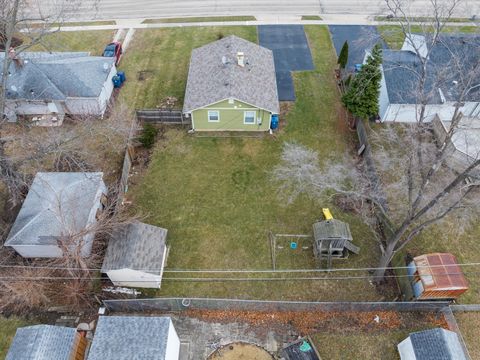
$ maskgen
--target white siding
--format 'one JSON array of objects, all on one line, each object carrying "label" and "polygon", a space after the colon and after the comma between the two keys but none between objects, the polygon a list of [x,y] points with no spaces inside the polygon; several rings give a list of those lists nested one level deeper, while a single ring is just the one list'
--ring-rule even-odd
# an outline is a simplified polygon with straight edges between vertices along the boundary
[{"label": "white siding", "polygon": [[408,338],[403,341],[397,346],[401,360],[415,360],[416,358],[412,344],[410,338]]},{"label": "white siding", "polygon": [[62,257],[62,251],[58,246],[54,245],[12,245],[11,247],[24,258],[55,258]]},{"label": "white siding", "polygon": [[154,288],[158,289],[161,285],[161,275],[156,275],[148,273],[130,269],[121,269],[117,270],[112,270],[107,272],[108,276],[115,286],[131,287],[140,288]]},{"label": "white siding", "polygon": [[[416,104],[389,104],[384,116],[380,116],[383,122],[396,122],[413,123],[417,122],[417,113],[420,109]],[[448,102],[449,103],[441,104],[427,105],[424,122],[431,122],[437,113],[441,120],[451,120],[455,110],[454,103]],[[468,102],[459,110],[467,116],[474,116],[480,112],[480,103]]]},{"label": "white siding", "polygon": [[66,113],[73,115],[98,115],[98,116],[102,115],[100,105],[100,101],[98,97],[96,98],[67,98],[66,103]]},{"label": "white siding", "polygon": [[165,356],[165,360],[178,360],[179,358],[180,346],[180,340],[177,334],[173,325],[172,321],[170,319],[170,324],[167,343],[166,351]]},{"label": "white siding", "polygon": [[99,97],[99,103],[101,114],[102,115],[104,114],[107,108],[110,99],[114,89],[112,78],[116,75],[117,71],[115,65],[113,65],[106,81],[104,84],[102,91]]},{"label": "white siding", "polygon": [[382,122],[384,118],[390,104],[387,87],[384,76],[383,66],[382,65],[381,70],[382,76],[381,83],[379,99],[379,115],[382,120]]}]

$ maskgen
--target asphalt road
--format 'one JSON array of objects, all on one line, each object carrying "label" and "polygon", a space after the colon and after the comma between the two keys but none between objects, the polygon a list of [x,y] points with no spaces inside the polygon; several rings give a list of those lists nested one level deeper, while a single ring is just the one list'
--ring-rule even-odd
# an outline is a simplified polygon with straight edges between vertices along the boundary
[{"label": "asphalt road", "polygon": [[[122,19],[168,17],[199,16],[244,15],[264,15],[277,16],[323,14],[355,14],[372,15],[383,14],[387,12],[384,0],[80,0],[81,5],[70,18],[81,20],[102,19]],[[464,0],[463,5],[457,9],[456,16],[470,17],[474,14],[480,15],[480,0]],[[410,11],[417,16],[425,15],[425,11],[429,6],[431,0],[411,0]],[[28,0],[43,8],[44,13],[49,4],[56,4],[60,0]]]}]

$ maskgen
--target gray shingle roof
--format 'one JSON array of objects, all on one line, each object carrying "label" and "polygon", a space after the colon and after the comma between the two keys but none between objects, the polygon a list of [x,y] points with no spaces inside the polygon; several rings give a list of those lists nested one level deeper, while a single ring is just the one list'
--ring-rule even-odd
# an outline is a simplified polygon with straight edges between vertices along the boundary
[{"label": "gray shingle roof", "polygon": [[128,316],[101,316],[99,319],[90,351],[88,356],[88,360],[131,360],[135,359],[150,360],[165,360],[165,356],[168,338],[168,334],[171,321],[169,317],[150,317]]},{"label": "gray shingle roof", "polygon": [[[9,69],[9,77],[7,83],[7,99],[45,100],[63,100],[69,97],[99,97],[111,69],[114,64],[114,59],[110,58],[90,56],[85,52],[75,52],[57,53],[25,52],[17,56],[22,65],[13,61]],[[1,52],[0,59],[4,59],[5,53]]]},{"label": "gray shingle roof", "polygon": [[103,181],[103,173],[99,172],[93,173],[84,173],[78,172],[66,173],[58,172],[43,173],[39,172],[35,177],[25,200],[5,243],[6,246],[23,245],[39,245],[56,244],[59,237],[63,234],[75,234],[84,229],[87,224],[88,217],[95,203],[95,198],[100,189],[104,186]]},{"label": "gray shingle roof", "polygon": [[[480,45],[480,35],[466,35],[445,34],[440,37],[440,41],[431,49],[427,67],[427,79],[424,92],[430,104],[441,104],[441,97],[438,89],[440,88],[447,101],[456,101],[458,96],[457,89],[462,87],[462,80],[466,80],[480,61],[480,53],[478,49]],[[395,104],[414,104],[419,102],[418,90],[420,62],[415,53],[409,51],[383,50],[383,67],[390,103]],[[480,89],[475,90],[470,92],[464,101],[480,101]],[[477,71],[476,78],[472,85],[480,84],[480,78]],[[454,81],[460,82],[458,86],[454,84]]]},{"label": "gray shingle roof", "polygon": [[18,329],[5,360],[68,360],[75,340],[76,330],[71,328],[47,325],[36,325]]},{"label": "gray shingle roof", "polygon": [[[226,99],[233,98],[262,109],[275,113],[279,113],[279,105],[276,81],[274,60],[272,51],[253,43],[235,36],[230,36],[193,50],[191,58],[183,110],[186,113]],[[244,52],[246,67],[237,66],[237,52]]]},{"label": "gray shingle roof", "polygon": [[163,258],[166,244],[167,230],[162,228],[138,222],[134,222],[125,226],[114,234],[110,240],[104,261],[102,267],[102,272],[106,272],[110,270],[124,269],[125,268],[143,271],[159,275],[163,266]]},{"label": "gray shingle roof", "polygon": [[414,351],[417,360],[467,360],[464,352],[456,333],[451,331],[439,328],[423,331],[410,334],[410,338]]}]

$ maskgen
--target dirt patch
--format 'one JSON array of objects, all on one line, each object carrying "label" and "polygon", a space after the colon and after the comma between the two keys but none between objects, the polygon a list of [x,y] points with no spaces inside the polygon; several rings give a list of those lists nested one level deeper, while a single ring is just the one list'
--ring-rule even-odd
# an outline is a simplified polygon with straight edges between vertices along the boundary
[{"label": "dirt patch", "polygon": [[286,120],[288,115],[295,105],[295,102],[282,101],[280,104],[279,125],[278,130],[282,130],[287,124]]},{"label": "dirt patch", "polygon": [[227,360],[272,360],[273,358],[268,352],[261,348],[255,345],[243,343],[233,343],[235,344],[230,344],[223,347],[214,352],[207,360],[216,360],[220,359]]}]

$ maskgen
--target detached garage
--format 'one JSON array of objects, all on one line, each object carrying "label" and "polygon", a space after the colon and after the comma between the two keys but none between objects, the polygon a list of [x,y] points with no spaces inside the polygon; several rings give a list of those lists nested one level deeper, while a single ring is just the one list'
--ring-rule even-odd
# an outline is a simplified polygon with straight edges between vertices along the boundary
[{"label": "detached garage", "polygon": [[121,286],[143,288],[160,288],[167,251],[166,242],[167,230],[159,227],[139,222],[134,222],[123,227],[113,235],[109,242],[108,247],[102,268],[102,272],[106,273],[115,286]]}]

